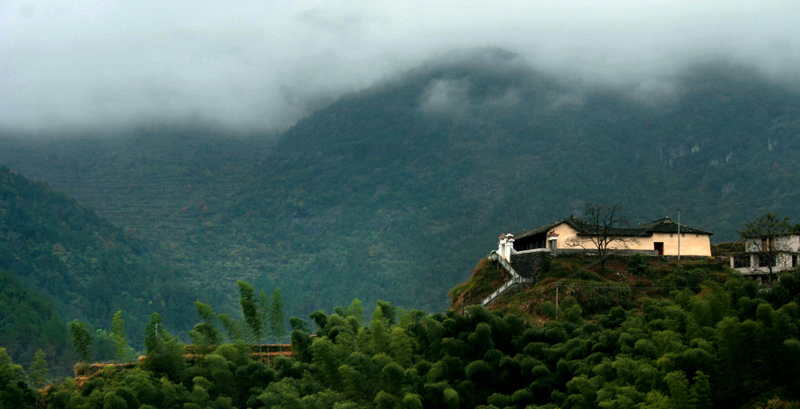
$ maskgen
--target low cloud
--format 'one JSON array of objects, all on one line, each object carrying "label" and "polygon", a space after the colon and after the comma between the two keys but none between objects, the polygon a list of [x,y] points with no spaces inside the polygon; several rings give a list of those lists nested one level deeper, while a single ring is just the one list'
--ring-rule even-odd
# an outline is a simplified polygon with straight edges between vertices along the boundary
[{"label": "low cloud", "polygon": [[[496,46],[518,53],[535,68],[577,82],[620,85],[639,90],[642,95],[669,92],[670,79],[688,64],[717,57],[752,66],[772,78],[800,82],[800,7],[789,1],[655,1],[505,2],[488,5],[479,1],[335,2],[250,2],[211,0],[188,2],[75,0],[67,2],[6,0],[0,7],[0,129],[55,133],[68,129],[110,129],[152,122],[205,122],[236,130],[269,131],[288,127],[308,112],[345,93],[357,91],[453,49]],[[444,83],[430,87],[425,102],[427,109],[443,109],[448,102],[459,103],[464,84]]]},{"label": "low cloud", "polygon": [[438,115],[443,114],[448,116],[459,117],[469,106],[469,99],[468,94],[471,84],[463,80],[437,80],[427,87],[422,97],[420,104],[420,109],[425,113]]}]

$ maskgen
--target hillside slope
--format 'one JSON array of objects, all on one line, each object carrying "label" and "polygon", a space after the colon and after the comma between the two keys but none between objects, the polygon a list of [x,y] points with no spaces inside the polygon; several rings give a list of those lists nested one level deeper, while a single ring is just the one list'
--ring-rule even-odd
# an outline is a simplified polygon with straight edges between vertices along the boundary
[{"label": "hillside slope", "polygon": [[[21,329],[41,332],[46,330],[26,327],[47,325],[53,318],[53,310],[64,320],[81,319],[98,328],[107,328],[115,311],[122,310],[130,333],[141,334],[148,314],[159,312],[167,317],[172,326],[185,330],[189,329],[194,299],[201,290],[185,285],[180,271],[160,261],[164,254],[149,242],[112,224],[84,205],[42,183],[35,183],[4,167],[0,167],[0,271],[8,285],[2,288],[4,323],[11,325],[24,317],[36,317],[18,325]],[[20,330],[2,328],[3,343],[12,343],[20,334]],[[53,328],[52,338],[65,335],[64,329]]]},{"label": "hillside slope", "polygon": [[[446,54],[402,76],[341,99],[307,117],[285,132],[274,146],[258,145],[255,139],[210,138],[215,148],[197,151],[192,129],[151,134],[147,143],[134,144],[124,135],[93,169],[81,173],[82,162],[63,155],[54,167],[25,141],[7,142],[0,154],[0,162],[13,161],[44,180],[87,176],[86,183],[63,183],[63,189],[85,192],[81,199],[98,208],[100,213],[170,244],[175,261],[191,269],[194,280],[217,290],[222,302],[234,304],[233,279],[245,279],[266,290],[281,286],[290,314],[305,316],[311,311],[361,298],[370,306],[375,299],[392,299],[400,306],[435,310],[447,308],[445,290],[466,278],[474,262],[492,249],[498,232],[515,232],[581,212],[586,202],[621,202],[630,221],[643,222],[671,215],[680,207],[684,223],[715,232],[714,241],[731,240],[744,222],[768,210],[793,217],[800,211],[793,186],[800,169],[800,92],[747,69],[719,63],[693,67],[661,88],[668,91],[652,96],[642,88],[621,89],[584,86],[539,73],[514,54],[496,48]],[[184,177],[163,152],[171,152],[197,166],[185,166],[192,177]],[[224,155],[241,160],[223,180],[208,166],[224,168]],[[57,143],[72,150],[81,141],[66,138]],[[196,193],[173,196],[191,182]],[[206,169],[214,176],[197,191]],[[114,178],[93,177],[114,171]],[[181,183],[168,185],[165,176]]]},{"label": "hillside slope", "polygon": [[[537,279],[534,283],[513,287],[487,305],[489,309],[530,317],[553,318],[548,316],[557,300],[570,297],[577,301],[588,316],[608,313],[612,307],[621,307],[625,309],[638,308],[647,300],[668,299],[673,291],[700,291],[703,284],[713,283],[722,284],[733,275],[738,281],[742,277],[729,269],[726,261],[710,260],[672,260],[643,256],[612,256],[606,260],[605,271],[595,256],[562,255],[546,260],[536,274]],[[468,306],[481,304],[483,300],[510,279],[508,273],[494,261],[482,259],[477,264],[468,280],[454,287],[449,293],[452,311],[462,311]]]},{"label": "hillside slope", "polygon": [[[716,240],[730,240],[745,221],[766,210],[797,214],[797,201],[782,199],[753,201],[789,193],[800,169],[793,156],[800,152],[800,94],[759,77],[746,69],[724,65],[696,67],[677,80],[671,99],[647,100],[630,90],[573,87],[533,71],[512,54],[490,49],[476,54],[457,55],[419,68],[396,82],[380,85],[336,102],[305,119],[288,131],[255,171],[235,206],[226,208],[234,219],[250,213],[248,237],[269,247],[279,246],[304,264],[277,261],[273,270],[303,275],[312,294],[349,294],[369,293],[426,308],[438,308],[442,287],[449,288],[466,276],[471,263],[492,249],[497,232],[518,231],[581,212],[586,202],[621,202],[632,222],[650,221],[683,209],[683,222],[714,231]],[[276,273],[275,283],[286,278]]]}]

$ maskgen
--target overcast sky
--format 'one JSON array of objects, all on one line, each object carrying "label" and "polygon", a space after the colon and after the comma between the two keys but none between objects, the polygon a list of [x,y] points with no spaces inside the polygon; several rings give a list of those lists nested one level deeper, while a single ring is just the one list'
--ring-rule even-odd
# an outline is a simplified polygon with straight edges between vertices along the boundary
[{"label": "overcast sky", "polygon": [[499,46],[518,53],[538,69],[580,76],[586,80],[645,83],[662,80],[691,60],[720,56],[755,65],[766,74],[800,81],[800,1],[681,0],[667,1],[573,0],[541,1],[350,1],[120,0],[0,0],[0,128],[38,132],[121,127],[149,121],[206,121],[238,129],[271,130],[289,126],[320,101],[363,88],[394,75],[438,54],[457,48]]}]

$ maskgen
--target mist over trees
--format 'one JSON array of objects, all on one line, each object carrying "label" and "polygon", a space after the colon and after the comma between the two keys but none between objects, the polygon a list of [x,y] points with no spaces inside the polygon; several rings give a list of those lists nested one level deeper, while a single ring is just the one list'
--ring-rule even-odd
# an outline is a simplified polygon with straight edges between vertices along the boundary
[{"label": "mist over trees", "polygon": [[[650,221],[682,207],[685,222],[715,232],[715,240],[735,240],[744,222],[766,212],[797,213],[799,204],[790,200],[800,168],[797,162],[800,102],[797,91],[745,67],[713,63],[695,66],[675,78],[668,91],[652,99],[633,90],[577,84],[535,70],[514,54],[500,49],[482,49],[445,57],[328,104],[277,137],[245,138],[204,126],[144,126],[116,136],[114,132],[53,140],[28,140],[0,134],[0,161],[14,169],[0,169],[0,278],[4,287],[0,300],[8,324],[0,330],[10,356],[30,369],[40,348],[47,356],[77,362],[78,354],[69,348],[69,320],[80,319],[93,340],[94,355],[111,358],[122,353],[119,327],[106,331],[120,310],[131,349],[145,350],[141,335],[155,311],[162,319],[153,323],[154,348],[169,356],[177,340],[195,339],[206,348],[228,341],[285,337],[284,327],[270,327],[268,317],[282,304],[288,316],[302,316],[360,297],[369,310],[384,298],[399,307],[440,311],[446,308],[445,290],[463,280],[474,263],[494,246],[494,231],[518,231],[581,212],[589,202],[621,203],[632,222]],[[376,307],[374,343],[391,350],[397,317],[389,307]],[[240,319],[240,294],[236,279],[253,283],[252,288],[282,289],[278,298],[252,293],[252,327]],[[323,313],[311,315],[323,327],[332,320],[344,330],[351,320],[366,322],[363,305],[337,312],[348,324]],[[22,174],[46,181],[96,208],[96,212],[42,183],[26,181]],[[595,297],[595,305],[580,300],[589,311],[613,297]],[[674,374],[669,381],[679,390],[684,380]],[[684,371],[691,389],[696,373]],[[482,363],[473,365],[474,375],[486,370]],[[303,322],[289,319],[293,328],[303,330]],[[299,356],[312,357],[310,343]],[[699,277],[682,277],[696,287]],[[394,346],[407,349],[400,335]],[[195,308],[202,318],[193,328]],[[402,401],[398,391],[384,391]],[[290,336],[300,346],[304,337]]]}]

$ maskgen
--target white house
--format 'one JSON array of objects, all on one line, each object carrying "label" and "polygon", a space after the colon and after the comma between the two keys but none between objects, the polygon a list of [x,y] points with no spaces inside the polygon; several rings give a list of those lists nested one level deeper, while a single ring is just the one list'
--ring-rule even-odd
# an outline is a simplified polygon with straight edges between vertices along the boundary
[{"label": "white house", "polygon": [[744,257],[731,257],[730,262],[730,266],[745,275],[768,275],[770,271],[770,258],[767,253],[775,254],[772,264],[772,272],[776,273],[784,271],[797,269],[800,255],[800,235],[782,235],[771,240],[767,237],[761,238],[761,242],[750,240],[745,242],[745,252]]},{"label": "white house", "polygon": [[[637,253],[657,256],[679,256],[711,257],[710,236],[714,233],[685,225],[680,225],[668,218],[664,218],[630,228],[614,227],[607,233],[617,239],[608,245],[612,253],[623,255]],[[514,254],[532,250],[553,250],[553,252],[574,252],[591,253],[593,245],[582,238],[599,235],[597,227],[582,219],[570,217],[530,230],[524,231],[512,237]],[[500,249],[508,245],[509,237],[505,237],[505,241],[501,240]],[[505,249],[506,258],[510,261],[511,249]]]},{"label": "white house", "polygon": [[[512,276],[505,284],[483,300],[483,305],[487,305],[506,291],[517,285],[535,282],[537,274],[546,258],[553,255],[570,253],[575,254],[597,254],[598,250],[584,239],[588,237],[599,236],[598,227],[581,219],[570,217],[514,235],[510,233],[503,234],[498,237],[498,248],[490,254],[489,259],[496,261]],[[668,218],[664,218],[647,223],[643,223],[631,228],[614,228],[605,233],[616,239],[608,246],[609,254],[622,255],[644,254],[650,256],[680,256],[705,258],[711,256],[710,239],[712,232],[676,223]]]}]

